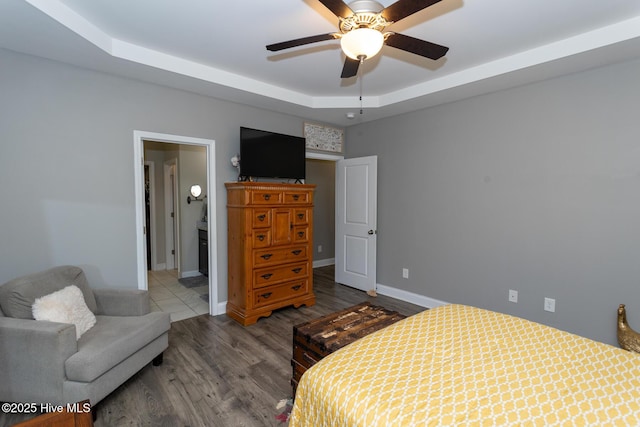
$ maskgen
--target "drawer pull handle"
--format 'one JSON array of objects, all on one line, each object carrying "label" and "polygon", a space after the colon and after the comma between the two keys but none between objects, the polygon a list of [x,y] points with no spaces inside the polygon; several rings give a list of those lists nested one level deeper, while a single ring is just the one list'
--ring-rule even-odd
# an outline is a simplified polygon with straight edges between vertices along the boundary
[{"label": "drawer pull handle", "polygon": [[271,292],[269,292],[259,295],[265,299],[269,298],[272,294]]},{"label": "drawer pull handle", "polygon": [[267,260],[271,258],[272,256],[272,254],[263,254],[262,256],[261,254],[261,258],[264,258],[262,259]]},{"label": "drawer pull handle", "polygon": [[265,237],[266,236],[261,234],[257,236],[258,240],[262,242],[263,240],[264,242]]},{"label": "drawer pull handle", "polygon": [[263,274],[261,277],[266,280],[267,280],[273,275],[270,273],[265,273],[267,274]]},{"label": "drawer pull handle", "polygon": [[258,217],[257,217],[259,221],[264,221],[266,216],[265,214],[260,214],[262,215],[258,215]]},{"label": "drawer pull handle", "polygon": [[299,199],[299,195],[293,195],[293,200],[297,201]]},{"label": "drawer pull handle", "polygon": [[303,251],[301,250],[294,250],[293,249],[292,254],[297,255],[298,255]]},{"label": "drawer pull handle", "polygon": [[302,213],[301,213],[297,214],[297,215],[299,219],[303,219],[304,218],[304,214]]},{"label": "drawer pull handle", "polygon": [[301,232],[298,232],[298,236],[300,237],[304,237],[304,233],[305,234],[303,231],[299,231]]},{"label": "drawer pull handle", "polygon": [[296,273],[296,274],[300,272],[303,269],[301,268],[296,268],[292,269],[292,272]]},{"label": "drawer pull handle", "polygon": [[294,285],[296,286],[292,286],[292,290],[296,291],[300,289],[303,286],[301,285]]},{"label": "drawer pull handle", "polygon": [[269,194],[264,194],[263,196],[264,200],[268,200],[266,201],[270,200],[271,195]]}]

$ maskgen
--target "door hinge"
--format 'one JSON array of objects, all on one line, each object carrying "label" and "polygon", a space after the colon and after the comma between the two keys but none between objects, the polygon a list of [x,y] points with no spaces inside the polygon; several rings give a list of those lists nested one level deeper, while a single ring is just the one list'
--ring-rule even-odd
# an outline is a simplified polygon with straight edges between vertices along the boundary
[{"label": "door hinge", "polygon": [[171,212],[170,214],[171,218],[174,218],[174,212]]},{"label": "door hinge", "polygon": [[175,255],[175,250],[171,250],[171,254],[174,255]]}]

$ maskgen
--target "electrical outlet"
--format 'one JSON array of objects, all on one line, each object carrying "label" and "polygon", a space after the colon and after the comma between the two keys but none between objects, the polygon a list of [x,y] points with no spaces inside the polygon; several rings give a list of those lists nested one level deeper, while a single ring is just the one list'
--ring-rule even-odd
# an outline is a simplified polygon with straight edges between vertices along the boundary
[{"label": "electrical outlet", "polygon": [[407,268],[403,268],[402,271],[402,276],[404,279],[408,279],[409,277],[409,270]]},{"label": "electrical outlet", "polygon": [[555,299],[545,297],[544,302],[544,310],[550,312],[555,312]]},{"label": "electrical outlet", "polygon": [[322,253],[323,248],[322,245],[318,245],[317,250],[318,253]]},{"label": "electrical outlet", "polygon": [[517,303],[518,301],[518,291],[516,290],[509,290],[509,294],[508,298],[510,302]]}]

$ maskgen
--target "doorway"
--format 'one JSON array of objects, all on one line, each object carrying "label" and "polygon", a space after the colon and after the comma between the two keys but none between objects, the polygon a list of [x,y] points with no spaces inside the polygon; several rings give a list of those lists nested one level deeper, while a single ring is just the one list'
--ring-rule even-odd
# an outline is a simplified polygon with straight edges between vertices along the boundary
[{"label": "doorway", "polygon": [[[334,257],[317,263],[318,258],[322,259],[315,230],[320,228],[315,225],[316,210],[314,206],[314,268],[329,265],[335,265],[334,274],[334,280],[339,283],[366,291],[375,291],[376,285],[377,205],[377,158],[373,156],[360,158],[354,158],[345,160],[343,156],[307,152],[307,166],[311,159],[325,160],[333,163],[335,190],[333,194],[336,209],[332,217],[335,221],[332,226],[335,230],[333,237],[333,245]],[[344,177],[344,169],[349,165],[351,170],[348,188],[351,194],[347,203],[345,192],[340,192],[346,184]],[[348,223],[364,229],[364,234],[361,229],[355,234],[348,234],[353,231],[344,229],[345,211],[348,207]],[[313,179],[307,179],[307,183],[314,184]],[[367,201],[364,205],[355,201]],[[361,196],[366,193],[366,197]]]},{"label": "doorway", "polygon": [[306,172],[305,183],[316,185],[314,193],[313,224],[313,261],[312,266],[315,268],[333,265],[335,261],[335,178],[336,174],[336,161],[306,158]]},{"label": "doorway", "polygon": [[[178,158],[185,149],[196,150],[203,159],[206,155],[206,149],[202,147],[145,140],[144,145],[145,173],[145,199],[147,222],[147,254],[148,270],[154,271],[178,269],[177,277],[183,277],[185,269],[180,263],[180,252],[183,246],[180,237],[180,211],[181,206],[178,199]],[[201,161],[202,165],[187,165],[197,170],[197,174],[201,176],[201,180],[206,181],[206,164]],[[187,252],[186,256],[194,256]]]},{"label": "doorway", "polygon": [[[206,233],[209,241],[216,242],[216,235],[217,225],[215,205],[211,206],[216,201],[215,158],[215,141],[211,140],[181,136],[141,131],[134,131],[134,165],[136,209],[136,229],[138,284],[139,289],[147,290],[149,286],[147,272],[147,233],[151,232],[146,225],[144,186],[144,147],[145,141],[154,141],[160,143],[176,144],[180,146],[195,146],[204,148],[206,161],[206,186],[208,190],[207,198],[198,205],[198,212],[205,207],[208,212],[208,225]],[[208,246],[207,256],[209,265],[208,285],[209,291],[209,314],[217,315],[219,311],[218,293],[217,258],[217,247],[214,243]],[[180,195],[182,191],[176,191],[175,200],[181,201]],[[179,250],[174,264],[180,265],[180,260]],[[184,186],[188,187],[194,183],[179,184],[181,190]],[[175,246],[178,247],[179,237],[175,242]],[[179,216],[179,208],[175,216]]]}]

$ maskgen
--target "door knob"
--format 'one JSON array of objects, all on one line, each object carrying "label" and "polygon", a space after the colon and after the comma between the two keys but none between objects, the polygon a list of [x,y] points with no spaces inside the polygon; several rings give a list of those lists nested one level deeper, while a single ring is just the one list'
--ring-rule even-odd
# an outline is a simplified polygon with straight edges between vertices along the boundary
[{"label": "door knob", "polygon": [[373,235],[374,234],[374,230],[369,230],[368,233],[369,235]]}]

